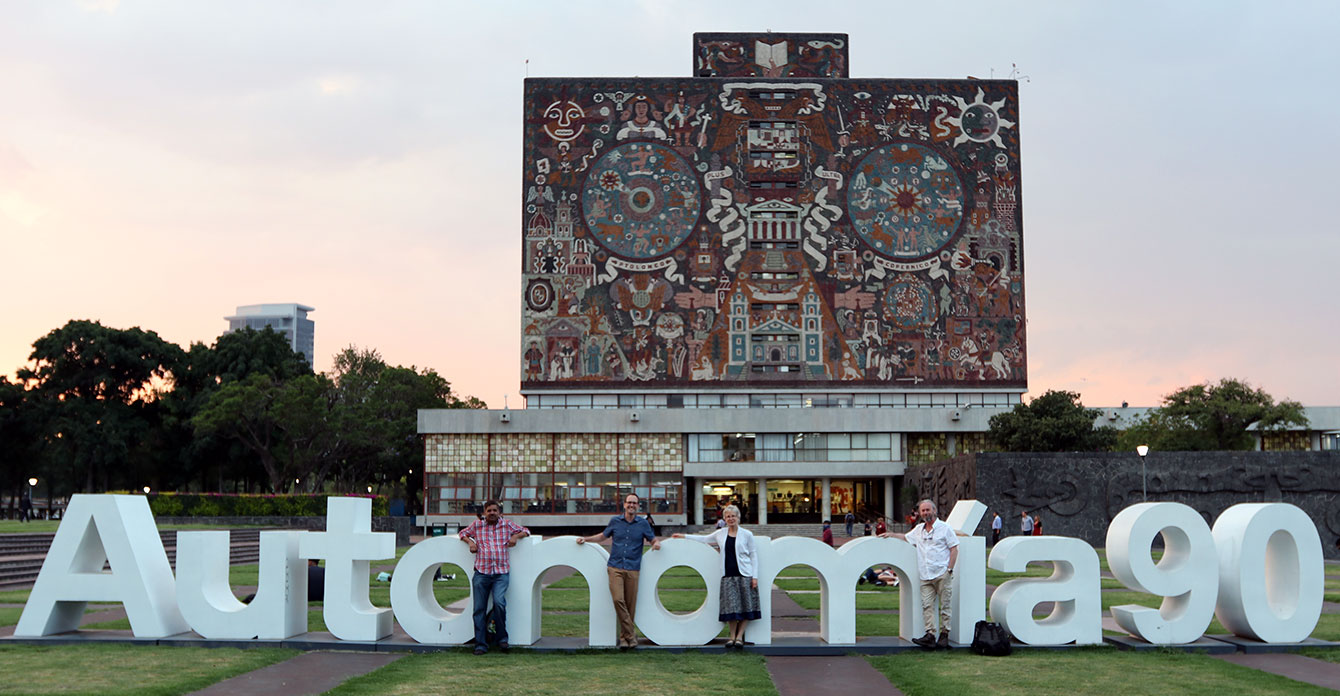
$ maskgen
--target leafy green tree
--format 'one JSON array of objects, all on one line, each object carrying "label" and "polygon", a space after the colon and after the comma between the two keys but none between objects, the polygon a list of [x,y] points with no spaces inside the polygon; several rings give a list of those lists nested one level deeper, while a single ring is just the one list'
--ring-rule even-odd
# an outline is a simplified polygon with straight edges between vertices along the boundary
[{"label": "leafy green tree", "polygon": [[303,375],[282,383],[262,373],[254,373],[241,380],[228,382],[212,393],[191,421],[197,433],[230,438],[237,441],[256,457],[268,480],[270,491],[277,492],[293,490],[295,481],[311,480],[314,472],[320,470],[332,452],[339,448],[338,431],[331,413],[333,402],[333,383],[323,375]]},{"label": "leafy green tree", "polygon": [[33,436],[46,444],[47,463],[64,458],[65,463],[48,466],[48,475],[56,490],[67,493],[74,490],[99,491],[114,487],[137,487],[142,483],[143,472],[131,470],[132,452],[141,446],[148,428],[148,411],[171,381],[172,372],[184,355],[179,347],[160,338],[156,333],[136,328],[122,330],[106,327],[95,321],[73,320],[33,343],[32,366],[19,370],[18,378],[27,384],[34,407],[29,413],[40,419],[44,426]]},{"label": "leafy green tree", "polygon": [[216,429],[196,427],[193,419],[223,385],[240,381],[252,375],[263,375],[278,383],[313,373],[305,358],[292,350],[284,336],[267,327],[262,331],[246,328],[221,335],[212,346],[194,342],[186,352],[182,365],[174,373],[173,389],[164,400],[165,409],[158,434],[162,441],[161,458],[167,460],[159,467],[161,486],[181,486],[198,479],[201,489],[223,488],[226,480],[268,480],[270,476],[241,439],[222,434]]},{"label": "leafy green tree", "polygon": [[[357,490],[368,483],[397,485],[403,481],[410,497],[420,488],[423,457],[422,440],[417,431],[417,413],[419,409],[450,408],[486,408],[483,402],[474,397],[459,398],[452,393],[448,382],[431,369],[419,370],[415,367],[389,366],[374,349],[361,350],[352,346],[335,355],[333,375],[339,392],[341,429],[346,438],[345,460],[340,472],[341,486],[346,490]],[[421,472],[418,477],[411,475],[411,470]]]},{"label": "leafy green tree", "polygon": [[268,326],[260,331],[247,327],[221,335],[200,365],[207,376],[215,379],[220,383],[243,379],[252,374],[264,374],[278,381],[284,381],[298,376],[314,374],[304,355],[293,350],[285,337]]},{"label": "leafy green tree", "polygon": [[35,476],[45,479],[46,472],[41,469],[33,433],[39,424],[37,419],[32,416],[32,405],[27,398],[27,392],[23,384],[11,381],[5,375],[0,375],[0,489],[10,497],[12,509],[16,503],[28,478]]},{"label": "leafy green tree", "polygon": [[1080,396],[1076,392],[1050,390],[1026,404],[1017,404],[1011,411],[994,415],[989,422],[989,436],[994,443],[1005,451],[1025,452],[1108,451],[1117,443],[1117,431],[1110,426],[1095,427],[1095,422],[1100,414],[1099,410],[1086,408],[1079,402]]},{"label": "leafy green tree", "polygon": [[1120,438],[1119,445],[1122,449],[1132,449],[1141,443],[1161,451],[1196,451],[1251,450],[1255,443],[1251,429],[1261,432],[1282,431],[1292,426],[1305,427],[1308,423],[1302,404],[1286,399],[1276,403],[1271,395],[1241,380],[1226,378],[1216,383],[1208,383],[1182,388],[1164,397],[1162,407],[1151,410],[1144,419],[1127,429]]}]

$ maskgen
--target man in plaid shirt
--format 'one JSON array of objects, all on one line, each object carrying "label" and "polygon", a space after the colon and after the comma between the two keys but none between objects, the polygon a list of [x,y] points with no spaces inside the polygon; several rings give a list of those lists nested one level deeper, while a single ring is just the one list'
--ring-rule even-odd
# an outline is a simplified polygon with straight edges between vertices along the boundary
[{"label": "man in plaid shirt", "polygon": [[484,655],[488,649],[488,604],[491,596],[493,604],[493,618],[499,650],[505,653],[510,651],[506,626],[506,593],[508,588],[510,567],[508,548],[514,546],[519,539],[530,535],[529,530],[501,517],[499,503],[491,500],[484,504],[484,516],[460,532],[459,536],[476,556],[474,566],[475,572],[472,579],[473,615],[475,634],[474,655]]}]

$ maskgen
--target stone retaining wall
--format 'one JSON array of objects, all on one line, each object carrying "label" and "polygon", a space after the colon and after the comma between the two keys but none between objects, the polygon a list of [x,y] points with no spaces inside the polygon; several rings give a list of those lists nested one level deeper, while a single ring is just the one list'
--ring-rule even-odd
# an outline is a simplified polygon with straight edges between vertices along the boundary
[{"label": "stone retaining wall", "polygon": [[[265,516],[213,517],[175,517],[161,516],[155,518],[159,525],[173,524],[182,525],[216,525],[221,528],[239,526],[259,526],[276,528],[299,529],[311,531],[325,531],[326,517],[287,517]],[[382,532],[395,532],[397,546],[409,545],[410,539],[412,517],[372,517],[372,530]]]},{"label": "stone retaining wall", "polygon": [[[1021,511],[1041,517],[1045,534],[1077,537],[1097,546],[1104,546],[1107,527],[1119,510],[1142,501],[1142,463],[1135,453],[984,453],[968,454],[916,467],[908,472],[908,481],[946,510],[955,499],[975,497],[990,508],[976,533],[988,536],[993,512],[1002,515],[1006,535],[1018,534]],[[1327,558],[1340,557],[1335,544],[1340,536],[1340,451],[1271,451],[1267,452],[1151,452],[1146,459],[1148,500],[1181,502],[1197,509],[1210,525],[1226,507],[1243,502],[1286,502],[1302,508],[1316,523]]]}]

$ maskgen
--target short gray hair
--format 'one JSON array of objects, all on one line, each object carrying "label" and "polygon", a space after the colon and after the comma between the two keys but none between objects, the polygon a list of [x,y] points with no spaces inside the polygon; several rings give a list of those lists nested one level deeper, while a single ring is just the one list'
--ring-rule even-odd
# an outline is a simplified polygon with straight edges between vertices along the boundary
[{"label": "short gray hair", "polygon": [[923,499],[917,504],[918,510],[922,504],[930,504],[934,513],[938,515],[938,507],[935,502],[929,499]]},{"label": "short gray hair", "polygon": [[722,515],[724,520],[725,513],[729,512],[733,512],[738,518],[741,514],[740,510],[735,504],[731,504],[723,508]]}]

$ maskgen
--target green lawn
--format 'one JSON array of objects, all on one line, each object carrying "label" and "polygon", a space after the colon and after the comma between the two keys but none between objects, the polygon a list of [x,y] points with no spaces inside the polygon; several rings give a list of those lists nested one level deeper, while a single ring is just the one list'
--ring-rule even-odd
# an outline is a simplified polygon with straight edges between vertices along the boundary
[{"label": "green lawn", "polygon": [[22,612],[22,608],[16,608],[0,607],[0,626],[13,626],[17,624]]},{"label": "green lawn", "polygon": [[1069,696],[1109,696],[1113,694],[1177,694],[1217,696],[1228,693],[1273,694],[1326,694],[1332,691],[1218,660],[1206,655],[1168,651],[1136,653],[1106,648],[1078,648],[1064,651],[1024,650],[1006,658],[983,658],[956,653],[903,653],[896,656],[871,656],[866,659],[908,696],[937,696],[944,694],[995,696],[1035,696],[1063,691]]},{"label": "green lawn", "polygon": [[29,589],[22,589],[20,590],[11,590],[0,592],[0,603],[26,603],[30,593]]},{"label": "green lawn", "polygon": [[748,654],[715,655],[654,653],[647,651],[632,655],[605,652],[568,655],[511,654],[477,657],[457,651],[410,655],[375,672],[354,679],[328,693],[344,696],[419,696],[425,692],[499,694],[526,696],[558,695],[621,696],[632,693],[654,696],[679,696],[683,694],[740,694],[750,696],[767,696],[776,694],[761,657]]},{"label": "green lawn", "polygon": [[[16,520],[0,520],[0,534],[41,533],[55,533],[61,520],[36,520],[29,522],[20,522]],[[196,531],[221,529],[217,525],[195,524],[175,524],[173,525],[159,525],[158,529],[162,531],[169,530]],[[230,525],[229,528],[253,528],[257,526],[237,525]]]},{"label": "green lawn", "polygon": [[[589,607],[589,594],[586,590],[564,589],[545,589],[542,594],[542,608],[544,612],[561,611],[587,611]],[[706,590],[672,590],[662,589],[659,593],[660,600],[667,609],[673,612],[691,612],[699,608],[706,601]]]},{"label": "green lawn", "polygon": [[[897,588],[889,588],[893,591],[873,593],[861,592],[856,594],[856,610],[899,610],[899,596]],[[790,598],[804,609],[820,610],[821,596],[816,594],[789,593]]]},{"label": "green lawn", "polygon": [[1306,648],[1298,651],[1298,654],[1320,660],[1333,663],[1340,663],[1340,650],[1329,648]]},{"label": "green lawn", "polygon": [[0,645],[0,693],[170,695],[195,691],[227,678],[263,667],[297,655],[298,651],[267,648],[238,649],[222,648],[215,649],[120,645],[34,646],[30,645]]},{"label": "green lawn", "polygon": [[[706,586],[701,576],[696,573],[688,574],[673,574],[667,573],[661,577],[657,588],[664,589],[690,589],[705,590]],[[549,586],[555,588],[586,589],[588,586],[584,578],[577,572]],[[600,580],[605,581],[603,575]]]},{"label": "green lawn", "polygon": [[1102,610],[1107,613],[1111,606],[1132,604],[1154,608],[1160,607],[1163,597],[1149,594],[1134,592],[1101,592]]}]

